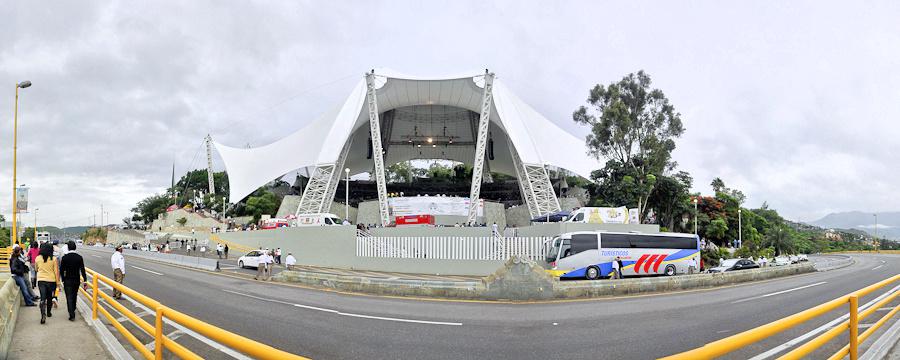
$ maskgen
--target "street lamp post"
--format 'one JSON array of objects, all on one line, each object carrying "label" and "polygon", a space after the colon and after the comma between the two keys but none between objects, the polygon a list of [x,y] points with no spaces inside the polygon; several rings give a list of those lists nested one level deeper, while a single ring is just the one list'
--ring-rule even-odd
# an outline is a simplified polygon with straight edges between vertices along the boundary
[{"label": "street lamp post", "polygon": [[696,197],[693,199],[694,209],[694,232],[696,236],[698,233],[698,200]]},{"label": "street lamp post", "polygon": [[877,252],[878,248],[878,225],[877,214],[873,214],[875,222],[874,227],[874,232],[873,245],[875,245],[875,249]]},{"label": "street lamp post", "polygon": [[16,84],[14,112],[14,137],[13,146],[14,144],[13,153],[13,178],[12,182],[13,190],[12,199],[13,197],[12,218],[12,229],[11,233],[12,239],[12,243],[18,244],[19,240],[17,236],[17,211],[16,186],[17,144],[17,119],[18,97],[18,93],[20,88],[24,89],[29,87],[33,84],[29,81],[23,81]]},{"label": "street lamp post", "polygon": [[345,168],[345,172],[346,176],[345,181],[345,218],[348,222],[349,220],[349,176],[350,170],[349,168]]},{"label": "street lamp post", "polygon": [[742,211],[741,209],[738,209],[739,225],[739,237],[738,241],[739,247],[742,247],[742,219],[741,215]]},{"label": "street lamp post", "polygon": [[36,242],[38,238],[38,224],[37,220],[38,208],[35,208],[34,211],[34,236],[33,241],[35,241]]}]

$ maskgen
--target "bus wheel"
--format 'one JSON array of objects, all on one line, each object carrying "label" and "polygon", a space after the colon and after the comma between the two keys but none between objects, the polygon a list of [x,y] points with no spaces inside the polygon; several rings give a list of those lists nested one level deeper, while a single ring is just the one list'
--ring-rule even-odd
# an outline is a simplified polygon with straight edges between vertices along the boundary
[{"label": "bus wheel", "polygon": [[594,280],[599,279],[600,275],[600,272],[598,268],[594,266],[593,266],[586,268],[586,278],[589,280]]},{"label": "bus wheel", "polygon": [[676,275],[676,269],[674,265],[670,264],[666,266],[665,271],[665,275],[668,276],[672,276]]}]

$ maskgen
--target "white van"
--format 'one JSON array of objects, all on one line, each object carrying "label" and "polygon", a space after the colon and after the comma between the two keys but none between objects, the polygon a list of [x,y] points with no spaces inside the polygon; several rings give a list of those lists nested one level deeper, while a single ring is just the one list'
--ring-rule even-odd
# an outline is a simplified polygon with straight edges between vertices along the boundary
[{"label": "white van", "polygon": [[327,226],[342,225],[343,220],[336,215],[328,213],[318,213],[314,214],[301,214],[297,215],[296,222],[296,226],[300,227],[317,226]]}]

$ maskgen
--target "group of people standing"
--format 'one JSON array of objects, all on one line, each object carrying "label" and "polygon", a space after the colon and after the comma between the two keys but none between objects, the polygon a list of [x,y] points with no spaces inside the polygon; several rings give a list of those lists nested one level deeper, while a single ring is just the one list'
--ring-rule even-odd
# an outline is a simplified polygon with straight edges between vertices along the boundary
[{"label": "group of people standing", "polygon": [[[282,264],[282,250],[278,248],[274,250],[264,249],[258,250],[260,254],[258,258],[257,275],[253,278],[256,280],[269,281],[272,276],[275,264]],[[296,260],[292,254],[290,252],[285,259],[285,264],[288,270],[292,270],[294,265],[296,265]]]},{"label": "group of people standing", "polygon": [[[32,242],[26,247],[30,248],[26,254],[18,244],[15,245],[9,262],[11,274],[19,287],[27,307],[39,305],[41,314],[41,324],[45,323],[47,318],[52,316],[52,309],[58,308],[58,295],[60,288],[65,292],[70,322],[75,320],[75,306],[79,287],[87,278],[83,258],[77,253],[75,241],[71,241],[62,245],[55,241],[53,243],[45,242],[40,245],[36,242]],[[33,288],[38,288],[39,296],[34,295]],[[34,304],[38,299],[40,304]]]}]

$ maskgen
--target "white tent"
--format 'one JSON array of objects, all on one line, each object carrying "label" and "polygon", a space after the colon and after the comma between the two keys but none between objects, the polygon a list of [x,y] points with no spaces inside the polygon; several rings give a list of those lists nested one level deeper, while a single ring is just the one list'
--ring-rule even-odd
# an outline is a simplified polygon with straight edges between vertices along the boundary
[{"label": "white tent", "polygon": [[[420,78],[401,74],[388,70],[377,70],[372,78],[385,165],[413,159],[444,159],[473,164],[479,135],[478,127],[485,97],[485,74],[474,73],[457,76]],[[364,78],[353,89],[343,104],[324,114],[307,126],[276,142],[257,148],[237,148],[215,143],[228,171],[230,186],[230,200],[236,202],[250,194],[258,187],[295,169],[313,166],[329,178],[340,178],[345,167],[351,169],[351,175],[375,171],[373,157],[367,82]],[[586,154],[584,141],[561,129],[514,95],[504,83],[491,75],[492,83],[489,124],[485,142],[485,169],[523,178],[528,167],[550,165],[565,169],[587,178],[591,171],[599,167],[598,163]],[[323,196],[332,195],[336,180],[326,185]],[[522,192],[545,191],[536,183]]]}]

